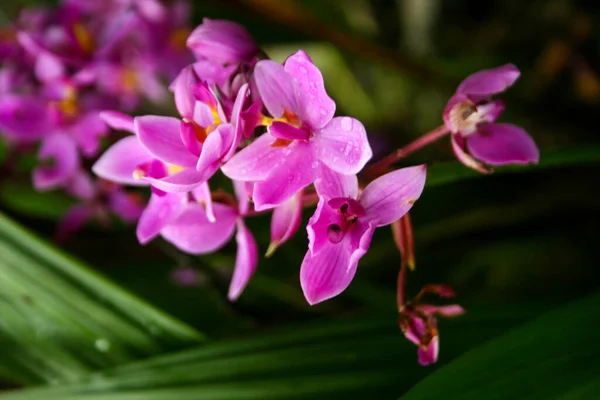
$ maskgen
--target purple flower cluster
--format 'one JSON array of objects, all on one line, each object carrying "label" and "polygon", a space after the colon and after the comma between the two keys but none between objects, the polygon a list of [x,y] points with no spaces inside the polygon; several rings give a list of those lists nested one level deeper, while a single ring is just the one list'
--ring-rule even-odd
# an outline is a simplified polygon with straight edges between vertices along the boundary
[{"label": "purple flower cluster", "polygon": [[109,0],[100,2],[87,0],[64,0],[58,8],[32,8],[23,10],[15,23],[0,34],[0,130],[12,151],[27,151],[38,146],[38,164],[33,173],[33,186],[40,191],[61,188],[84,203],[69,211],[65,217],[59,235],[72,231],[88,219],[94,218],[107,221],[106,211],[111,211],[126,221],[136,221],[141,211],[139,202],[116,185],[93,180],[85,168],[86,160],[95,158],[101,150],[101,140],[110,132],[99,111],[109,109],[133,111],[143,98],[153,102],[162,102],[167,94],[163,80],[170,81],[193,57],[186,47],[188,7],[185,1],[163,2],[156,0]]},{"label": "purple flower cluster", "polygon": [[[425,182],[425,166],[397,170],[379,178],[360,191],[356,174],[360,172],[372,156],[364,126],[352,117],[334,117],[336,104],[326,93],[322,75],[305,52],[299,51],[288,58],[283,65],[261,57],[262,53],[245,28],[231,22],[205,19],[188,37],[187,44],[197,58],[196,62],[183,68],[170,86],[180,117],[148,115],[133,118],[117,112],[104,112],[101,117],[112,127],[132,133],[109,148],[94,165],[93,171],[102,178],[125,185],[151,186],[152,196],[137,225],[137,237],[143,245],[159,235],[182,251],[192,254],[205,254],[221,249],[235,234],[238,252],[229,292],[231,301],[239,296],[255,271],[258,261],[257,245],[243,218],[272,209],[272,241],[267,252],[271,253],[290,238],[299,228],[304,201],[311,195],[319,199],[317,210],[308,225],[309,249],[301,267],[301,284],[308,302],[314,304],[337,295],[347,287],[354,276],[359,259],[366,253],[375,227],[390,224],[405,214],[419,197]],[[219,170],[232,181],[235,197],[222,191],[210,192],[208,181]]]}]

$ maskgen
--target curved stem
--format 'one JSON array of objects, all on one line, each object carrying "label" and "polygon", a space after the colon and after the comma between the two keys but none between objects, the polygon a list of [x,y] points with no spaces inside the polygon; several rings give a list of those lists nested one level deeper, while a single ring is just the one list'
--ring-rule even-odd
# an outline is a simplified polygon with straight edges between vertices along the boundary
[{"label": "curved stem", "polygon": [[391,165],[395,163],[399,160],[432,143],[448,134],[450,131],[444,124],[438,127],[420,137],[402,148],[398,149],[366,168],[364,174],[369,177],[374,177],[378,176],[388,168]]}]

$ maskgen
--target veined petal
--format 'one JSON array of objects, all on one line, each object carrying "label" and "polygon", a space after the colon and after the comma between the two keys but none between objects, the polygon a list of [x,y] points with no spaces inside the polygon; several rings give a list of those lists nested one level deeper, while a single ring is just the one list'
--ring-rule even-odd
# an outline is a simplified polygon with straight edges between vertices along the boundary
[{"label": "veined petal", "polygon": [[198,158],[201,152],[202,143],[198,139],[196,132],[196,124],[192,121],[188,119],[184,118],[181,122],[180,131],[180,137],[182,142],[188,151]]},{"label": "veined petal", "polygon": [[181,193],[190,191],[206,181],[204,173],[196,171],[195,168],[187,168],[177,173],[161,178],[155,178],[150,176],[146,176],[142,178],[148,182],[154,187],[165,192],[172,193]]},{"label": "veined petal", "polygon": [[336,117],[331,120],[323,129],[315,133],[313,140],[318,151],[318,156],[320,161],[336,172],[348,175],[357,174],[362,169],[372,156],[372,151],[367,138],[366,132],[363,125],[358,120],[348,117]]},{"label": "veined petal", "polygon": [[231,238],[234,232],[237,218],[237,210],[231,207],[216,202],[213,206],[216,219],[215,223],[210,222],[202,205],[195,203],[188,203],[184,208],[183,212],[171,223],[164,227],[161,231],[162,236],[180,250],[190,254],[206,254],[217,250],[224,246]]},{"label": "veined petal", "polygon": [[237,253],[235,267],[228,292],[228,300],[234,301],[238,298],[246,286],[254,273],[258,262],[258,251],[256,242],[252,234],[248,229],[240,217],[237,223],[236,244],[237,242]]},{"label": "veined petal", "polygon": [[489,165],[523,164],[539,162],[539,151],[535,143],[525,130],[515,125],[501,123],[503,124],[483,124],[478,127],[478,132],[466,138],[467,147],[471,155]]},{"label": "veined petal", "polygon": [[519,78],[520,72],[514,64],[506,64],[495,68],[482,70],[471,75],[461,82],[457,89],[456,93],[461,93],[466,95],[485,96],[493,95],[504,91],[508,88],[513,85],[515,81]]},{"label": "veined petal", "polygon": [[283,65],[271,60],[260,60],[255,67],[253,76],[259,94],[266,108],[274,118],[279,118],[283,116],[285,110],[297,113],[296,89],[294,79],[284,69]]},{"label": "veined petal", "polygon": [[268,131],[273,137],[286,140],[307,140],[309,137],[309,132],[304,129],[295,127],[285,122],[275,121],[268,126]]},{"label": "veined petal", "polygon": [[273,252],[281,245],[291,238],[296,232],[300,225],[302,214],[303,205],[302,202],[303,192],[300,191],[273,210],[271,221],[271,243],[267,251],[267,255],[269,255]]},{"label": "veined petal", "polygon": [[311,128],[317,130],[325,127],[335,114],[336,106],[335,102],[327,95],[324,85],[323,76],[317,67],[313,64],[311,59],[302,49],[287,59],[284,66],[284,70],[295,79],[297,87],[297,94],[298,114],[304,122],[308,124]]},{"label": "veined petal", "polygon": [[180,134],[180,120],[171,117],[153,116],[148,116],[136,117],[134,120],[135,129],[138,137],[143,146],[154,156],[164,162],[175,165],[189,167],[195,167],[198,158],[188,151],[181,139]]},{"label": "veined petal", "polygon": [[118,111],[106,110],[108,111],[101,111],[98,116],[108,125],[112,128],[116,130],[121,130],[126,131],[131,133],[135,133],[134,122],[134,118],[126,114],[122,113]]},{"label": "veined petal", "polygon": [[309,304],[313,305],[336,296],[348,287],[355,274],[359,259],[365,254],[369,246],[375,227],[370,224],[363,224],[358,222],[351,229],[347,237],[337,244],[329,243],[317,254],[307,253],[303,261],[300,272],[301,285],[305,296]]},{"label": "veined petal", "polygon": [[141,144],[136,136],[131,136],[121,139],[104,152],[91,169],[97,176],[110,181],[126,185],[146,186],[149,183],[134,176],[134,171],[137,169],[138,165],[152,161],[154,158]]},{"label": "veined petal", "polygon": [[367,218],[374,221],[378,226],[382,226],[390,224],[400,218],[409,211],[413,204],[420,196],[424,187],[426,176],[426,165],[405,168],[393,171],[376,179],[369,184],[362,193],[360,197],[360,202],[366,210]]},{"label": "veined petal", "polygon": [[235,180],[246,181],[261,181],[267,179],[272,172],[281,164],[284,156],[284,147],[273,146],[275,139],[270,134],[265,133],[248,146],[236,154],[227,162],[221,168],[223,173],[228,177]]},{"label": "veined petal", "polygon": [[317,175],[318,163],[312,147],[309,143],[295,141],[285,147],[279,164],[275,166],[266,180],[255,183],[254,188],[253,197],[255,208],[258,211],[276,207],[284,202],[300,190],[313,182]]},{"label": "veined petal", "polygon": [[451,142],[452,148],[458,160],[464,165],[485,174],[491,171],[482,163],[478,161],[470,155],[465,151],[465,139],[459,134],[451,134]]},{"label": "veined petal", "polygon": [[334,198],[339,197],[356,199],[358,196],[358,180],[356,175],[346,175],[335,172],[323,164],[321,164],[318,171],[318,176],[315,182],[315,188],[320,197]]},{"label": "veined petal", "polygon": [[38,154],[38,158],[42,161],[49,161],[53,165],[36,167],[33,171],[33,184],[36,190],[43,191],[66,185],[77,171],[79,164],[79,158],[75,142],[67,135],[60,133],[56,133],[49,136],[43,141]]},{"label": "veined petal", "polygon": [[136,233],[138,240],[141,244],[145,244],[155,238],[165,226],[175,220],[182,211],[186,200],[185,195],[179,194],[168,193],[161,196],[152,193],[148,204],[142,213],[137,224]]}]

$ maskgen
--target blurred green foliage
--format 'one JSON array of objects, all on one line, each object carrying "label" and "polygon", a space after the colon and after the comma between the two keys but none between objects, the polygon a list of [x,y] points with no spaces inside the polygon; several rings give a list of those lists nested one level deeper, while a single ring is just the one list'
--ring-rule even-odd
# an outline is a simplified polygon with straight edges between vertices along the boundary
[{"label": "blurred green foliage", "polygon": [[[188,257],[157,240],[145,247],[138,245],[132,228],[116,224],[109,230],[92,225],[60,246],[95,269],[94,273],[17,227],[16,222],[49,239],[70,200],[58,193],[37,194],[30,188],[29,163],[22,162],[17,173],[0,177],[0,248],[0,375],[7,386],[52,385],[2,394],[8,399],[120,399],[367,398],[471,398],[590,399],[599,393],[595,360],[600,352],[592,334],[598,323],[598,228],[600,205],[596,192],[600,153],[597,118],[600,101],[600,5],[592,1],[361,0],[231,0],[194,2],[194,23],[205,17],[228,18],[244,24],[274,59],[281,60],[298,48],[305,48],[324,73],[327,89],[337,102],[339,115],[352,115],[364,121],[377,158],[441,124],[443,106],[462,78],[479,69],[513,62],[523,71],[519,82],[503,96],[508,108],[502,119],[525,126],[541,147],[541,164],[536,167],[504,168],[489,176],[480,176],[455,162],[448,142],[443,140],[403,161],[402,165],[427,162],[429,170],[427,188],[411,213],[415,230],[417,270],[409,276],[409,293],[416,293],[424,283],[443,282],[454,286],[468,314],[453,321],[440,321],[441,350],[439,367],[423,368],[416,363],[416,349],[403,338],[396,325],[395,280],[400,260],[388,230],[379,229],[351,287],[341,296],[311,308],[304,302],[298,280],[298,269],[308,241],[302,231],[269,259],[262,259],[256,275],[238,302],[229,304],[225,295],[233,264],[233,245],[211,256]],[[269,241],[269,218],[257,216],[248,222],[263,253]],[[183,288],[171,278],[178,268],[192,268],[197,276],[197,285]],[[1,22],[8,22],[21,6],[40,2],[8,0],[0,5]],[[159,320],[165,334],[158,339],[137,320],[141,317]],[[0,161],[10,161],[10,149],[0,146]],[[168,317],[134,297],[146,300],[173,317]],[[201,346],[199,331],[210,338]]]}]

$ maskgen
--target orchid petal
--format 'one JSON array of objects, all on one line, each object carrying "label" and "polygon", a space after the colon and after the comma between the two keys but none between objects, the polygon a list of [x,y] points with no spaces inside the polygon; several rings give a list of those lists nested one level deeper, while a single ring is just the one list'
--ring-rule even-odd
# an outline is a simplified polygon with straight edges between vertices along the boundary
[{"label": "orchid petal", "polygon": [[175,79],[172,83],[170,87],[174,94],[175,104],[180,115],[185,118],[191,118],[193,115],[194,107],[196,100],[193,94],[192,88],[194,84],[199,82],[199,79],[194,70],[193,66],[190,65],[184,68]]},{"label": "orchid petal", "polygon": [[249,91],[248,88],[248,84],[243,84],[238,92],[233,106],[231,115],[230,122],[234,127],[235,131],[231,145],[228,151],[223,158],[225,162],[230,159],[235,153],[244,135],[244,129],[243,122],[241,118],[241,114],[243,106]]},{"label": "orchid petal", "polygon": [[277,166],[273,168],[269,176],[266,180],[255,183],[253,195],[254,204],[257,211],[263,210],[275,207],[284,202],[300,190],[313,182],[317,175],[318,162],[312,148],[309,143],[295,141],[284,148],[283,154]]},{"label": "orchid petal", "polygon": [[434,314],[449,318],[460,316],[466,312],[464,308],[457,304],[455,304],[440,306],[425,304],[419,304],[417,307],[419,311],[424,313],[433,315]]},{"label": "orchid petal", "polygon": [[57,57],[50,53],[46,52],[42,52],[37,58],[35,64],[35,74],[37,79],[42,82],[50,82],[59,79],[63,76],[64,72],[64,66],[61,61]]},{"label": "orchid petal", "polygon": [[182,142],[188,151],[198,158],[201,152],[202,143],[198,139],[196,130],[196,126],[194,122],[184,118],[181,122],[180,133],[180,137]]},{"label": "orchid petal", "polygon": [[466,138],[467,147],[471,155],[477,159],[489,165],[523,164],[539,162],[539,151],[535,143],[525,130],[515,125],[502,123],[503,124],[483,124],[478,127],[478,132]]},{"label": "orchid petal", "polygon": [[358,120],[348,117],[336,117],[331,120],[323,129],[315,133],[314,139],[315,145],[318,149],[318,154],[320,161],[336,172],[348,175],[357,174],[362,169],[372,156],[372,151],[367,138],[366,132],[363,125]]},{"label": "orchid petal", "polygon": [[42,161],[48,161],[52,160],[53,165],[49,166],[39,166],[33,170],[33,184],[36,189],[41,191],[67,185],[69,181],[77,171],[79,163],[79,157],[75,142],[67,135],[60,133],[56,133],[49,136],[43,141],[38,154],[38,158]]},{"label": "orchid petal", "polygon": [[256,242],[252,234],[248,229],[241,218],[237,221],[237,232],[236,236],[237,248],[237,253],[235,267],[228,292],[228,299],[233,302],[239,297],[254,273],[258,262],[258,251]]},{"label": "orchid petal", "polygon": [[311,128],[317,130],[325,127],[335,114],[336,104],[326,93],[322,74],[309,57],[302,49],[287,59],[284,66],[284,70],[295,79],[297,86],[297,92],[298,114],[304,122],[308,123]]},{"label": "orchid petal", "polygon": [[122,220],[125,222],[130,223],[137,221],[139,219],[145,208],[142,206],[135,193],[127,193],[121,190],[117,190],[109,195],[109,202],[108,206],[110,210]]},{"label": "orchid petal", "polygon": [[326,244],[321,251],[316,254],[307,253],[302,264],[300,274],[301,285],[306,299],[309,304],[313,305],[338,295],[348,287],[355,274],[359,259],[365,254],[369,246],[375,227],[358,222],[350,230],[342,241],[336,244],[330,243]]},{"label": "orchid petal", "polygon": [[366,217],[373,220],[378,226],[382,226],[390,224],[400,218],[409,211],[413,204],[420,196],[424,187],[426,176],[426,165],[415,166],[396,170],[384,175],[376,179],[369,184],[362,193],[360,197],[360,201],[367,213]]},{"label": "orchid petal", "polygon": [[72,135],[76,140],[79,147],[84,156],[91,157],[97,154],[100,148],[100,139],[108,133],[108,126],[100,117],[98,112],[93,111],[82,115],[78,118],[77,122],[70,127],[70,131]]},{"label": "orchid petal", "polygon": [[252,194],[254,185],[252,182],[245,182],[241,181],[233,180],[233,186],[236,196],[238,203],[238,211],[242,216],[247,214],[250,208],[250,198]]},{"label": "orchid petal", "polygon": [[66,211],[64,215],[60,218],[55,236],[57,242],[62,242],[77,231],[81,230],[85,223],[93,217],[93,209],[87,204],[77,204]]},{"label": "orchid petal", "polygon": [[296,89],[294,80],[284,69],[283,65],[271,60],[261,60],[256,64],[253,75],[258,92],[266,108],[274,118],[281,118],[286,110],[295,113],[297,110]]},{"label": "orchid petal", "polygon": [[161,230],[161,235],[174,246],[183,251],[190,254],[206,254],[217,250],[224,246],[231,238],[235,229],[237,216],[237,212],[234,208],[218,203],[213,204],[216,219],[215,223],[210,222],[202,205],[195,203],[190,203],[185,206],[183,211],[176,219]]},{"label": "orchid petal", "polygon": [[148,204],[142,213],[137,224],[136,233],[138,240],[141,244],[145,244],[155,238],[165,226],[175,220],[182,211],[185,200],[185,196],[178,194],[167,194],[160,196],[156,194],[152,194]]},{"label": "orchid petal", "polygon": [[249,32],[242,26],[234,22],[223,20],[215,20],[204,18],[202,23],[191,33],[187,40],[187,46],[199,59],[206,58],[213,60],[221,64],[236,64],[249,59],[259,50],[257,46]]},{"label": "orchid petal", "polygon": [[210,222],[215,222],[216,218],[214,214],[212,198],[210,188],[208,182],[204,182],[192,190],[192,194],[196,201],[204,205],[206,212],[207,217]]},{"label": "orchid petal", "polygon": [[478,161],[470,155],[464,150],[465,144],[465,139],[459,134],[451,134],[451,143],[453,151],[460,162],[464,165],[485,174],[491,171],[482,163]]},{"label": "orchid petal", "polygon": [[107,111],[101,111],[98,116],[108,125],[115,130],[119,130],[126,131],[131,133],[135,133],[134,122],[134,118],[126,114],[116,111],[109,110]]},{"label": "orchid petal", "polygon": [[315,188],[319,196],[330,198],[342,197],[345,198],[349,197],[355,199],[358,197],[358,180],[356,175],[346,175],[335,172],[325,165],[321,164],[318,172],[318,176],[315,182]]},{"label": "orchid petal", "polygon": [[202,179],[206,181],[211,178],[220,167],[224,156],[228,150],[233,139],[234,129],[230,124],[220,124],[217,129],[209,134],[203,145],[201,153],[197,163],[196,170],[202,174]]},{"label": "orchid petal", "polygon": [[292,125],[285,122],[275,121],[268,126],[268,131],[273,137],[286,140],[309,140],[309,132],[304,129],[295,127]]},{"label": "orchid petal", "polygon": [[513,85],[515,81],[519,78],[520,72],[516,66],[512,64],[506,64],[495,68],[482,70],[471,75],[461,82],[457,89],[456,93],[461,93],[466,95],[485,96],[493,95],[504,91],[508,88]]},{"label": "orchid petal", "polygon": [[222,172],[228,177],[235,180],[248,181],[261,181],[267,179],[272,172],[282,163],[283,157],[284,147],[274,146],[275,139],[269,134],[265,133],[248,146],[237,153],[227,162],[221,168]]},{"label": "orchid petal", "polygon": [[309,220],[306,228],[309,241],[309,251],[311,255],[315,255],[320,252],[323,247],[329,244],[328,233],[329,227],[332,225],[336,225],[341,226],[343,223],[341,214],[336,210],[332,208],[326,198],[320,197],[315,211],[313,215]]},{"label": "orchid petal", "polygon": [[188,168],[171,175],[161,178],[155,178],[151,176],[146,176],[142,178],[148,182],[154,187],[168,193],[179,193],[191,191],[196,187],[206,181],[204,172],[199,172],[192,168]]},{"label": "orchid petal", "polygon": [[181,139],[180,134],[180,120],[171,117],[151,116],[143,116],[134,118],[135,129],[140,141],[149,152],[162,161],[174,165],[188,167],[195,167],[198,158],[188,151]]},{"label": "orchid petal", "polygon": [[4,95],[0,97],[0,131],[9,138],[19,141],[26,142],[34,141],[47,134],[51,129],[50,123],[46,115],[46,109],[43,102],[30,97],[11,95]]},{"label": "orchid petal", "polygon": [[418,353],[418,360],[421,365],[425,366],[436,362],[438,358],[439,350],[439,336],[434,336],[425,348],[423,345],[419,346]]},{"label": "orchid petal", "polygon": [[138,165],[152,161],[155,158],[142,146],[137,137],[133,136],[129,136],[122,139],[113,145],[101,155],[92,168],[92,170],[97,176],[110,181],[126,185],[147,186],[147,182],[135,177],[134,172],[138,167]]},{"label": "orchid petal", "polygon": [[266,254],[269,255],[273,253],[276,249],[288,240],[295,234],[299,227],[301,222],[303,205],[302,200],[303,196],[301,191],[296,194],[273,210],[271,222],[271,242]]}]

